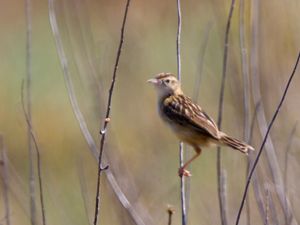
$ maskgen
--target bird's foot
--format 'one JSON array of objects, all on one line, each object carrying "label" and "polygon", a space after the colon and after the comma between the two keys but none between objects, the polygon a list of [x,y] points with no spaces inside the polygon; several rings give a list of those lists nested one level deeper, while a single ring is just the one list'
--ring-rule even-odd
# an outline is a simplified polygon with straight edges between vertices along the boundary
[{"label": "bird's foot", "polygon": [[182,167],[180,169],[179,167],[178,174],[181,178],[183,176],[187,177],[191,177],[193,175],[190,173],[191,172],[187,170]]}]

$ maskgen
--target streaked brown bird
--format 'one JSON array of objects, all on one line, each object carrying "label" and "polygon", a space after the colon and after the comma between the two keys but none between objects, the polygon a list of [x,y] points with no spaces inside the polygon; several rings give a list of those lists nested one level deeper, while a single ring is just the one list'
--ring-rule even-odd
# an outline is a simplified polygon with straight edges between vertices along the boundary
[{"label": "streaked brown bird", "polygon": [[248,150],[254,150],[253,147],[243,142],[229,136],[219,130],[213,119],[206,114],[199,105],[195,104],[192,100],[183,93],[180,82],[178,80],[172,73],[161,73],[154,76],[156,77],[147,81],[151,83],[155,86],[158,94],[158,108],[159,114],[165,123],[170,126],[173,131],[180,140],[192,146],[197,153],[183,165],[179,170],[179,176],[191,176],[191,173],[185,168],[201,154],[201,148],[215,145],[228,146],[243,153],[248,154]]}]

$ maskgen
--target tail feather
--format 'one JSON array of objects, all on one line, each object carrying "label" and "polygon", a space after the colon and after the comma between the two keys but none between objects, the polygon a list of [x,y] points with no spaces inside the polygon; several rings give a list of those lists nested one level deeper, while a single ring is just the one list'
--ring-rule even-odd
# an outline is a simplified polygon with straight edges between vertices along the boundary
[{"label": "tail feather", "polygon": [[223,134],[222,134],[220,138],[220,142],[224,145],[228,146],[234,149],[241,151],[243,153],[248,154],[249,151],[254,151],[254,148],[251,146],[239,140],[228,136],[229,135]]}]

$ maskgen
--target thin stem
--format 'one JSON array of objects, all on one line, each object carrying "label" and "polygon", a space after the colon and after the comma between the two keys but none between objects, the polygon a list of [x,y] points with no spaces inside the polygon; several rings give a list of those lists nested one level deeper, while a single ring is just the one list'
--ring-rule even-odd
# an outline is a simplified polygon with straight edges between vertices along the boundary
[{"label": "thin stem", "polygon": [[[252,94],[254,104],[262,100],[260,84],[259,62],[261,61],[259,58],[259,24],[260,7],[261,1],[257,0],[252,0],[252,11],[253,15],[251,15],[252,21],[252,27],[251,34],[252,32],[250,63],[251,68]],[[293,217],[293,211],[285,194],[284,189],[284,183],[278,159],[274,145],[271,136],[267,140],[265,146],[266,152],[265,150],[266,155],[267,163],[271,173],[272,180],[274,184],[276,193],[282,210],[289,217]],[[265,111],[263,102],[261,102],[261,106],[259,108],[257,118],[259,131],[262,137],[263,138],[268,129],[268,125]],[[286,200],[288,203],[286,208]]]},{"label": "thin stem", "polygon": [[293,78],[297,68],[300,58],[300,53],[299,51],[298,55],[294,68],[291,75],[290,76],[281,99],[278,105],[270,123],[268,127],[267,131],[265,135],[258,154],[250,171],[250,173],[247,180],[244,192],[239,210],[236,221],[236,225],[240,224],[239,223],[240,217],[244,204],[248,190],[251,179],[257,165],[263,149],[266,142],[271,129],[275,120],[284,101],[291,82]]},{"label": "thin stem", "polygon": [[35,185],[35,179],[34,175],[33,156],[34,158],[31,133],[32,125],[32,119],[31,110],[32,102],[31,91],[32,69],[32,15],[31,10],[32,12],[32,7],[31,0],[25,0],[25,4],[26,26],[26,93],[27,107],[27,111],[29,122],[27,125],[28,150],[29,160],[29,185],[30,207],[30,219],[32,225],[36,225],[36,218]]},{"label": "thin stem", "polygon": [[[243,78],[243,90],[244,122],[244,139],[248,144],[250,140],[250,90],[249,71],[249,67],[247,54],[247,50],[245,42],[245,32],[246,34],[245,25],[245,2],[244,0],[240,0],[239,30],[240,38],[239,36],[240,44],[241,62]],[[249,196],[247,196],[246,203],[247,221],[247,225],[251,225],[250,218],[250,207]],[[250,163],[250,158],[248,158],[247,163],[246,175],[250,174],[249,173]]]},{"label": "thin stem", "polygon": [[[37,142],[37,140],[33,131],[32,127],[31,126],[30,132],[31,138],[33,141],[34,146],[36,151],[37,159],[37,170],[38,174],[39,192],[40,202],[41,206],[42,218],[42,224],[45,225],[46,225],[45,206],[44,201],[43,186],[41,170],[41,162],[40,151]],[[27,126],[30,122],[30,119],[28,113],[27,111],[26,113],[24,98],[24,82],[22,82],[21,93],[21,99],[23,112],[26,120]]]},{"label": "thin stem", "polygon": [[[177,56],[177,72],[178,80],[181,81],[181,50],[180,46],[181,36],[181,4],[180,0],[177,0],[177,16],[178,20],[176,44]],[[186,195],[185,186],[185,177],[181,175],[180,180],[180,185],[181,203],[182,223],[182,225],[186,225],[187,223],[187,215],[186,198],[185,193]],[[179,147],[179,159],[180,169],[184,164],[184,151],[183,144],[184,143],[180,142]]]},{"label": "thin stem", "polygon": [[6,225],[10,225],[10,213],[9,194],[9,181],[8,166],[8,162],[6,153],[6,149],[4,145],[3,137],[4,136],[0,135],[0,149],[1,153],[0,170],[0,174],[2,178],[2,185],[3,185],[2,189],[3,195],[3,201],[5,213],[4,212],[6,223]]},{"label": "thin stem", "polygon": [[[229,39],[229,35],[232,17],[235,3],[235,0],[232,0],[231,3],[228,17],[227,22],[225,34],[224,45],[223,65],[222,74],[221,86],[219,98],[218,116],[218,120],[217,122],[219,129],[221,129],[222,121],[223,109],[224,99],[225,83],[227,72],[227,61],[228,55]],[[222,177],[222,175],[221,148],[219,146],[217,149],[217,166],[218,188],[218,193],[219,205],[221,220],[221,224],[223,225],[227,225],[226,200],[226,195],[223,189],[221,188],[226,186],[226,184],[222,183],[227,181]]]},{"label": "thin stem", "polygon": [[128,11],[130,2],[130,0],[127,0],[126,6],[121,29],[121,35],[119,45],[117,52],[116,60],[113,73],[111,85],[109,91],[109,97],[108,95],[106,114],[103,126],[100,132],[101,136],[99,157],[98,160],[98,171],[97,178],[96,197],[95,208],[94,221],[93,225],[97,225],[98,218],[99,214],[100,202],[100,197],[101,173],[105,168],[101,168],[102,157],[104,149],[104,145],[107,132],[107,127],[110,120],[110,113],[111,109],[112,97],[116,79],[119,62],[120,57],[124,40],[124,33],[127,16]]},{"label": "thin stem", "polygon": [[[180,186],[181,204],[181,211],[182,215],[181,217],[182,221],[182,225],[186,225],[187,223],[187,217],[186,200],[186,193],[185,180],[185,176],[181,176],[180,179]],[[183,167],[184,163],[184,153],[183,144],[184,143],[180,142],[179,147],[179,156],[180,168]]]},{"label": "thin stem", "polygon": [[[54,0],[48,0],[49,10],[49,17],[50,23],[56,46],[58,55],[63,71],[65,83],[69,97],[70,102],[75,116],[78,122],[81,131],[86,141],[93,156],[98,160],[98,153],[96,144],[88,128],[87,124],[83,115],[80,109],[75,93],[74,87],[71,79],[71,75],[67,58],[64,50],[61,36],[59,30],[55,12]],[[125,194],[119,185],[115,176],[110,170],[106,170],[105,173],[111,187],[117,197],[119,201],[129,214],[135,223],[139,225],[145,225],[145,223],[137,211],[130,202]],[[142,211],[146,211],[144,208]]]}]

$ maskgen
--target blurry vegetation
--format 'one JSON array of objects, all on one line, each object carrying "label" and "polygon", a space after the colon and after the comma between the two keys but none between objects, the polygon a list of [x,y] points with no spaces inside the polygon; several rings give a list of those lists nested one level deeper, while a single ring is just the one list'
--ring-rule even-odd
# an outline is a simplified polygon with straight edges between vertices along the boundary
[{"label": "blurry vegetation", "polygon": [[[178,145],[171,133],[160,121],[156,111],[156,97],[153,89],[147,85],[146,80],[159,72],[176,72],[176,42],[177,19],[175,1],[132,1],[125,33],[125,40],[113,100],[110,128],[106,146],[106,151],[110,168],[125,194],[147,224],[167,224],[168,218],[166,211],[168,204],[174,205],[175,213],[172,217],[172,225],[180,224],[179,180],[177,175],[178,163]],[[49,22],[47,1],[33,1],[32,104],[32,123],[40,148],[45,197],[45,205],[48,224],[87,224],[92,221],[94,210],[97,164],[80,130],[68,98],[62,71]],[[60,32],[69,63],[71,75],[79,104],[95,142],[99,145],[99,128],[103,122],[107,96],[114,65],[125,1],[66,0],[56,1],[55,8]],[[30,224],[29,211],[27,130],[21,103],[21,85],[26,73],[25,37],[26,25],[24,3],[15,0],[3,2],[0,11],[0,129],[7,152],[8,163],[10,214],[11,224]],[[182,79],[184,92],[192,97],[195,82],[200,74],[199,67],[201,50],[208,24],[211,26],[204,58],[198,103],[216,120],[221,77],[224,33],[230,1],[182,0]],[[300,6],[298,0],[276,1],[259,1],[258,20],[258,69],[262,102],[269,122],[279,100],[300,48]],[[290,89],[285,103],[272,129],[271,134],[282,176],[287,168],[287,196],[290,200],[296,221],[300,221],[299,177],[300,173],[300,130],[296,128],[291,139],[290,134],[300,115],[299,89],[300,75],[298,70]],[[216,154],[215,148],[205,149],[202,155],[192,166],[191,195],[189,211],[189,224],[201,225],[208,224],[220,224],[217,195]],[[241,71],[239,40],[239,2],[237,1],[231,28],[223,122],[223,130],[238,138],[243,139],[243,79]],[[245,182],[247,158],[238,152],[223,148],[222,158],[227,174],[228,222],[233,225],[238,210]],[[277,216],[278,224],[285,224],[285,218],[277,196],[265,154],[264,152],[257,168],[258,181],[261,188],[264,205],[271,204],[274,211],[269,210],[269,223],[276,224],[273,217]],[[108,182],[104,179],[101,219],[101,224],[134,224],[128,213],[119,203]],[[251,55],[252,22],[251,2],[246,1],[246,47]],[[256,225],[265,223],[261,217],[251,188],[249,193],[251,223]],[[262,140],[256,121],[253,136],[253,144],[257,149]],[[5,204],[1,196],[0,211],[0,224],[5,224]],[[241,224],[247,224],[244,210]],[[255,111],[253,101],[251,111]],[[267,186],[268,198],[265,193]]]}]

